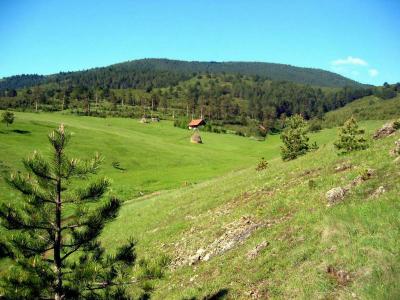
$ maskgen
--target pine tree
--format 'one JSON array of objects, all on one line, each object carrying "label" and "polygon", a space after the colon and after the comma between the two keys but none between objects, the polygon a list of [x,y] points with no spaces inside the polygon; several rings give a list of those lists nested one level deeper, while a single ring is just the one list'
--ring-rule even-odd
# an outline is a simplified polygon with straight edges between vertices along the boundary
[{"label": "pine tree", "polygon": [[281,147],[281,155],[283,160],[291,160],[296,158],[301,155],[303,155],[313,148],[316,148],[316,146],[310,147],[309,143],[309,139],[307,135],[307,125],[304,119],[301,115],[295,115],[286,119],[285,123],[286,127],[281,135],[281,139],[285,145]]},{"label": "pine tree", "polygon": [[0,209],[1,224],[7,230],[0,241],[0,257],[8,257],[12,259],[7,273],[2,275],[0,282],[0,297],[7,299],[36,299],[40,298],[69,299],[87,298],[92,299],[105,298],[109,299],[124,299],[124,286],[130,282],[125,281],[126,270],[135,263],[136,256],[134,250],[135,243],[131,240],[117,250],[115,255],[106,255],[98,240],[100,234],[106,223],[116,218],[121,202],[114,197],[104,201],[103,196],[111,183],[105,178],[100,178],[86,185],[73,188],[80,180],[87,181],[88,176],[97,173],[102,160],[98,154],[91,159],[84,161],[69,158],[65,152],[70,136],[61,124],[58,130],[51,132],[48,137],[51,145],[52,155],[51,160],[46,160],[37,152],[23,161],[27,174],[17,172],[10,175],[7,181],[11,187],[23,194],[24,202],[15,201],[1,204]]},{"label": "pine tree", "polygon": [[365,131],[363,129],[359,129],[358,123],[354,117],[352,117],[346,121],[343,126],[340,130],[338,140],[334,144],[337,149],[342,151],[340,153],[346,153],[354,151],[366,149],[368,146],[367,142],[363,135]]}]

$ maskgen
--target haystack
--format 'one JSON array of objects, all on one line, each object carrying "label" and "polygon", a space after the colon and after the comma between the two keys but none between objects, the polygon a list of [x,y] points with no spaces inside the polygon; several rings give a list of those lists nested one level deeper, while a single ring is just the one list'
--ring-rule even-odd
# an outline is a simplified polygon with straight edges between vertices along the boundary
[{"label": "haystack", "polygon": [[201,144],[202,142],[201,136],[200,135],[198,131],[199,130],[195,130],[195,131],[191,137],[191,143]]}]

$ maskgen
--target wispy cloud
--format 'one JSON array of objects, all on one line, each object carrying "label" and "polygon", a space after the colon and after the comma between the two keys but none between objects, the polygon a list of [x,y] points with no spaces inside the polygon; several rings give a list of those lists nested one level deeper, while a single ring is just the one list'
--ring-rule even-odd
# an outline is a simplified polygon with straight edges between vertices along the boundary
[{"label": "wispy cloud", "polygon": [[332,70],[337,73],[357,80],[369,78],[369,79],[376,78],[380,74],[378,70],[372,66],[365,60],[361,58],[352,56],[348,56],[345,58],[339,58],[330,62]]},{"label": "wispy cloud", "polygon": [[360,58],[349,56],[347,58],[343,59],[338,59],[331,62],[331,63],[333,66],[346,65],[351,65],[366,66],[369,64],[364,60]]},{"label": "wispy cloud", "polygon": [[371,77],[376,77],[379,73],[380,72],[376,69],[372,68],[373,69],[369,69],[368,72]]}]

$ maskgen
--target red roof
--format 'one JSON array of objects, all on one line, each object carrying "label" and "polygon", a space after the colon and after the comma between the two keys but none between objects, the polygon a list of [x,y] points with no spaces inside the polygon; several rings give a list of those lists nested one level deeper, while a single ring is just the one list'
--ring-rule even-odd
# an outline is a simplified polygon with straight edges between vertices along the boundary
[{"label": "red roof", "polygon": [[189,124],[190,127],[201,126],[199,125],[205,124],[204,120],[202,119],[193,119]]}]

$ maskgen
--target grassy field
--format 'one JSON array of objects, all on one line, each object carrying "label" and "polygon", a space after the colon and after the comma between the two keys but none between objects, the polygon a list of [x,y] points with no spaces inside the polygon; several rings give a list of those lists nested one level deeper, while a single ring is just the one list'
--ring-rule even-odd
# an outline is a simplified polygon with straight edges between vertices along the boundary
[{"label": "grassy field", "polygon": [[[113,180],[113,191],[126,200],[141,194],[188,185],[226,173],[227,171],[240,169],[256,163],[262,157],[268,159],[278,156],[279,144],[279,136],[270,136],[264,143],[245,138],[232,135],[219,135],[211,133],[201,133],[204,144],[196,145],[189,142],[191,132],[173,127],[171,122],[163,121],[159,123],[143,124],[134,119],[110,118],[79,117],[67,114],[53,113],[16,113],[16,119],[14,124],[7,128],[4,124],[0,124],[0,168],[14,167],[22,169],[21,159],[35,150],[47,153],[49,147],[46,135],[62,121],[73,134],[70,147],[71,155],[81,158],[87,157],[98,151],[104,156],[105,160],[101,172]],[[119,162],[119,166],[126,170],[120,170],[113,167],[113,162]],[[8,193],[0,183],[0,191],[3,196]]]},{"label": "grassy field", "polygon": [[[398,299],[400,295],[399,283],[400,277],[400,205],[398,196],[400,192],[399,167],[388,153],[400,135],[395,136],[372,142],[370,149],[339,157],[330,142],[322,146],[318,150],[291,162],[283,162],[279,159],[271,159],[268,169],[257,173],[253,167],[219,177],[196,185],[162,193],[156,196],[136,199],[126,202],[118,219],[107,227],[102,237],[103,243],[110,249],[132,235],[139,240],[138,249],[139,256],[156,257],[167,254],[171,261],[171,266],[156,286],[154,299],[210,299],[213,294],[218,299],[293,299]],[[324,193],[336,186],[344,186],[368,168],[376,169],[376,174],[369,180],[351,190],[344,202],[328,208]],[[210,260],[188,265],[185,259],[205,250],[206,253],[222,247],[223,241],[235,244],[235,234],[247,237],[228,251],[212,256]],[[268,246],[252,259],[247,258],[249,252],[264,241]],[[369,134],[383,122],[363,123]],[[352,163],[351,168],[339,172],[334,169],[343,162]],[[387,191],[375,199],[371,195],[380,185]],[[248,237],[240,231],[241,227],[250,230],[254,224],[258,225]],[[332,137],[333,131],[323,131],[319,135]]]},{"label": "grassy field", "polygon": [[[83,158],[98,150],[106,157],[102,173],[113,179],[113,191],[126,200],[117,219],[106,227],[101,238],[106,250],[112,250],[131,236],[138,240],[138,257],[152,259],[166,257],[170,264],[164,271],[164,278],[155,281],[154,299],[286,299],[291,298],[312,299],[316,298],[395,299],[400,297],[399,281],[400,277],[400,205],[397,198],[400,193],[399,167],[388,154],[399,134],[377,141],[371,141],[370,149],[339,157],[332,145],[337,133],[337,128],[326,129],[310,136],[321,146],[318,150],[291,162],[282,162],[279,156],[280,136],[269,136],[264,143],[237,136],[202,133],[204,145],[189,144],[189,131],[175,128],[168,122],[141,124],[136,120],[111,118],[104,119],[57,114],[16,113],[16,124],[8,128],[3,125],[0,130],[1,169],[5,170],[9,166],[21,168],[20,159],[36,149],[47,153],[46,133],[63,121],[73,134],[71,153]],[[346,185],[368,168],[377,170],[371,179],[352,189],[343,203],[328,208],[324,193],[334,187]],[[359,122],[369,136],[383,121]],[[268,168],[257,173],[254,167],[262,156],[270,162]],[[0,192],[3,200],[11,200],[15,195],[1,183]],[[198,261],[192,265],[187,262],[199,253],[207,253],[211,259]],[[334,169],[343,162],[352,163],[351,168],[338,172]],[[370,197],[379,186],[383,186],[387,192],[375,198]],[[266,246],[249,259],[249,252],[262,243]],[[112,161],[118,161],[125,171],[114,169]],[[140,192],[148,195],[137,197]]]}]

